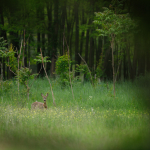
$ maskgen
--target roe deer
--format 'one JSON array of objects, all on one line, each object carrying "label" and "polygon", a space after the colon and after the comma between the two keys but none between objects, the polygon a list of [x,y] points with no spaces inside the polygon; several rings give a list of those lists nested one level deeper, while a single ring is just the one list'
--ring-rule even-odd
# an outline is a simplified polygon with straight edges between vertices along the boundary
[{"label": "roe deer", "polygon": [[46,108],[47,110],[46,98],[47,100],[48,92],[46,96],[44,96],[41,92],[41,95],[43,98],[44,103],[38,102],[36,102],[32,103],[31,108],[34,109],[38,108],[42,109]]}]

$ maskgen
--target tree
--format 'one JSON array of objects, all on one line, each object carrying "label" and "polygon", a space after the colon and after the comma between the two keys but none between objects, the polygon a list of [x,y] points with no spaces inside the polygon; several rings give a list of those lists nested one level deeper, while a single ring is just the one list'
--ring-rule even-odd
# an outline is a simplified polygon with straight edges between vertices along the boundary
[{"label": "tree", "polygon": [[[115,85],[117,73],[115,70],[114,57],[115,44],[115,40],[118,39],[122,38],[125,34],[134,29],[136,25],[132,19],[130,18],[129,14],[118,14],[114,13],[114,11],[107,9],[109,8],[104,8],[104,11],[102,12],[97,12],[95,13],[96,17],[94,21],[95,24],[100,25],[101,28],[100,29],[98,28],[96,29],[99,34],[99,36],[108,36],[109,38],[112,51],[112,60],[113,78],[113,82],[114,98],[115,96]],[[120,56],[120,63],[121,61],[121,57],[122,53]],[[119,67],[120,66],[116,67],[119,68]]]}]

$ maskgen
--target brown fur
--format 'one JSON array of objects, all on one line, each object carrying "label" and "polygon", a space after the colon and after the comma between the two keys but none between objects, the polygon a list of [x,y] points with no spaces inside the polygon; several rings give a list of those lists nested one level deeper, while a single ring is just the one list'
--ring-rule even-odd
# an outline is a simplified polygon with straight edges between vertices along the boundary
[{"label": "brown fur", "polygon": [[43,98],[44,103],[39,102],[35,102],[31,104],[31,108],[34,109],[38,109],[36,108],[42,109],[46,108],[47,110],[46,98],[47,100],[48,92],[46,96],[44,96],[41,92],[41,95]]}]

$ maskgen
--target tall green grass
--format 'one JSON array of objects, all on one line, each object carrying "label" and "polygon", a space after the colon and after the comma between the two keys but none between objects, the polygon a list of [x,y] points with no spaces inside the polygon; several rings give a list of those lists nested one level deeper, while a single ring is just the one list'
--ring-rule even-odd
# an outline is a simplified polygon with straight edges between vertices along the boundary
[{"label": "tall green grass", "polygon": [[[20,89],[20,93],[18,96],[17,84],[14,80],[4,84],[8,87],[0,91],[1,96],[0,105],[0,149],[5,150],[33,149],[39,150],[43,149],[47,150],[52,149],[62,149],[66,150],[75,149],[83,149],[87,150],[100,149],[145,149],[149,148],[148,137],[149,139],[149,115],[150,113],[148,105],[150,84],[149,83],[149,76],[139,78],[133,82],[129,82],[117,83],[116,88],[116,97],[114,100],[112,88],[113,87],[112,82],[108,83],[108,90],[106,83],[102,82],[94,87],[89,83],[83,83],[77,82],[73,84],[73,88],[75,99],[73,100],[70,86],[62,89],[57,80],[51,80],[54,94],[56,101],[56,107],[53,106],[52,97],[49,84],[46,79],[39,79],[35,80],[30,90],[30,100],[28,102],[25,89],[21,84]],[[48,110],[31,110],[31,104],[37,100],[38,101],[42,102],[41,93],[45,94],[49,93],[47,100]],[[32,80],[28,83],[31,84]]]}]

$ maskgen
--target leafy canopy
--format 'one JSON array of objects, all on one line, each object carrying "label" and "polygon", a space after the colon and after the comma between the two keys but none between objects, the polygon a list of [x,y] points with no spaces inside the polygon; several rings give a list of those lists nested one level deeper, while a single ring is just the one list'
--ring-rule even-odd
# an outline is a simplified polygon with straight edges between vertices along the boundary
[{"label": "leafy canopy", "polygon": [[97,25],[98,25],[97,29],[95,29],[99,32],[99,36],[107,36],[112,34],[117,35],[119,35],[123,33],[126,33],[133,30],[134,29],[136,25],[134,21],[131,19],[129,14],[117,14],[113,12],[114,11],[104,7],[104,11],[102,12],[95,12],[95,20],[92,22]]}]

